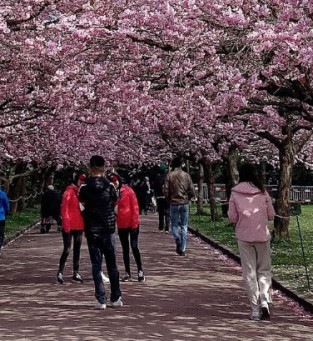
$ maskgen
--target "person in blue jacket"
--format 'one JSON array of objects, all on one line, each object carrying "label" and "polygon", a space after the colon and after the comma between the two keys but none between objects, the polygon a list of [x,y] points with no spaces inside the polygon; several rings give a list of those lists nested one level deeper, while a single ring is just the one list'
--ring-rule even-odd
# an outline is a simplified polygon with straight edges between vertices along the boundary
[{"label": "person in blue jacket", "polygon": [[10,204],[8,198],[6,194],[3,190],[0,189],[0,253],[1,255],[1,250],[3,246],[4,242],[5,230],[5,220],[7,215],[9,215],[10,211]]}]

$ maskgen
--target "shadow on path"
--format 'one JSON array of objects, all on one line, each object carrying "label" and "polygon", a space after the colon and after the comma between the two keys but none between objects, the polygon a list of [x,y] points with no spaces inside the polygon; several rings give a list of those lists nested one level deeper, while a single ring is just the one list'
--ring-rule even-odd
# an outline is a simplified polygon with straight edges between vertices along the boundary
[{"label": "shadow on path", "polygon": [[[276,292],[274,296],[271,321],[252,322],[248,319],[250,311],[239,267],[223,259],[219,253],[195,237],[189,236],[186,257],[177,256],[171,234],[159,233],[157,227],[157,214],[151,213],[141,217],[140,247],[147,282],[141,283],[134,281],[121,284],[123,295],[124,307],[117,309],[108,308],[103,311],[94,310],[94,289],[88,252],[85,239],[82,246],[80,271],[85,280],[83,284],[71,283],[72,259],[70,254],[64,275],[66,281],[64,285],[57,285],[55,279],[59,259],[62,249],[61,235],[54,229],[48,234],[40,235],[38,226],[29,231],[6,247],[0,260],[0,340],[35,340],[92,341],[97,340],[116,341],[147,340],[183,341],[194,340],[313,340],[313,321],[312,316],[299,312]],[[121,276],[123,271],[120,243],[116,235],[118,262]],[[136,279],[136,271],[132,257],[133,278]]]}]

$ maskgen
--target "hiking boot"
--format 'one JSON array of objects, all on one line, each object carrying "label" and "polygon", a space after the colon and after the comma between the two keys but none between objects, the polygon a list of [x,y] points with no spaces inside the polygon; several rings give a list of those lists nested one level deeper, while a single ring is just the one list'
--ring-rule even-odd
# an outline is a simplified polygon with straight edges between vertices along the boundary
[{"label": "hiking boot", "polygon": [[60,271],[59,273],[58,271],[56,279],[58,284],[63,284],[64,282],[63,275]]},{"label": "hiking boot", "polygon": [[108,303],[108,307],[109,306],[113,308],[121,307],[123,306],[122,297],[120,296],[117,300],[113,302],[109,301]]},{"label": "hiking boot", "polygon": [[79,273],[75,272],[73,275],[72,280],[74,282],[79,283],[83,283],[83,279]]},{"label": "hiking boot", "polygon": [[145,281],[145,277],[143,272],[141,269],[138,273],[138,282],[144,282]]},{"label": "hiking boot", "polygon": [[95,309],[99,310],[103,310],[106,309],[106,304],[104,303],[102,304],[98,301],[96,301],[95,305]]},{"label": "hiking boot", "polygon": [[126,282],[131,281],[131,275],[127,273],[125,273],[121,280],[122,282]]},{"label": "hiking boot", "polygon": [[101,271],[101,275],[103,283],[109,283],[110,281],[108,277],[102,272]]},{"label": "hiking boot", "polygon": [[270,318],[270,312],[268,302],[265,301],[261,303],[261,318],[264,320],[269,320]]}]

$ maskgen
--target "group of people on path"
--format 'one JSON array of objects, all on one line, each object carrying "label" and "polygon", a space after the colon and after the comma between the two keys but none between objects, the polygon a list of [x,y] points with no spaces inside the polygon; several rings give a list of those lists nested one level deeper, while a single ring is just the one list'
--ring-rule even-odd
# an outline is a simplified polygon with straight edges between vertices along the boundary
[{"label": "group of people on path", "polygon": [[[107,305],[114,307],[123,306],[122,295],[119,282],[120,278],[116,260],[115,231],[117,225],[119,238],[122,246],[125,271],[122,281],[128,281],[132,279],[130,268],[129,243],[137,265],[137,278],[139,282],[145,282],[145,277],[143,271],[140,252],[138,247],[139,225],[139,207],[135,193],[128,185],[124,184],[118,174],[110,174],[109,179],[105,174],[105,161],[100,155],[93,155],[90,160],[90,170],[91,176],[87,178],[85,174],[76,175],[72,184],[67,187],[63,195],[61,207],[63,250],[59,263],[59,268],[57,274],[57,283],[64,284],[63,270],[71,248],[71,244],[73,239],[73,281],[82,283],[83,279],[79,272],[80,251],[84,232],[86,239],[92,268],[92,273],[95,289],[96,309],[105,309]],[[110,281],[111,295],[109,301],[107,298],[104,283]],[[106,265],[108,281],[102,270],[103,258]]]},{"label": "group of people on path", "polygon": [[[136,194],[130,186],[123,184],[120,176],[112,172],[108,178],[105,174],[104,160],[100,155],[94,155],[90,160],[90,171],[91,175],[88,179],[85,174],[77,175],[74,179],[73,183],[68,186],[63,194],[61,207],[63,248],[57,273],[57,283],[64,284],[63,274],[73,241],[73,272],[72,281],[82,283],[83,279],[79,272],[80,251],[82,242],[83,232],[86,237],[92,268],[92,274],[95,287],[96,309],[105,309],[108,303],[114,307],[123,306],[122,295],[119,283],[120,277],[116,262],[115,235],[115,227],[117,227],[119,238],[122,248],[125,273],[122,277],[121,281],[130,281],[132,277],[130,262],[130,250],[131,248],[137,267],[137,278],[140,283],[145,281],[140,251],[138,245],[140,220],[139,222],[140,209]],[[183,257],[186,251],[189,207],[189,201],[195,194],[194,187],[190,175],[182,169],[183,159],[178,157],[173,159],[172,164],[173,171],[165,175],[166,166],[159,167],[162,172],[160,182],[161,189],[157,197],[159,216],[159,229],[169,231],[169,216],[165,213],[169,207],[171,222],[172,232],[176,245],[176,252]],[[102,270],[103,259],[105,260],[111,291],[111,298],[107,300],[104,284],[104,274]]]},{"label": "group of people on path", "polygon": [[[262,182],[256,166],[246,163],[239,168],[239,183],[232,189],[229,201],[228,217],[231,222],[235,224],[235,233],[238,243],[244,280],[251,308],[250,320],[257,321],[270,318],[270,306],[272,302],[271,292],[272,282],[271,267],[270,244],[271,235],[269,229],[269,222],[275,218],[275,211],[271,199]],[[168,222],[164,221],[167,203],[169,204],[172,232],[176,245],[176,252],[183,257],[186,251],[188,223],[189,203],[194,194],[194,189],[190,175],[182,170],[183,158],[177,157],[172,160],[172,171],[165,176],[161,174],[157,181],[163,182],[159,179],[164,179],[164,198],[161,191],[157,193],[157,198],[159,214],[159,230],[168,229]]]},{"label": "group of people on path", "polygon": [[[84,231],[86,237],[92,268],[93,281],[95,286],[96,309],[105,309],[108,304],[115,308],[123,305],[122,296],[119,281],[119,273],[116,262],[115,241],[115,226],[117,226],[119,238],[122,246],[125,274],[122,278],[123,281],[131,280],[132,276],[130,269],[129,242],[136,262],[138,272],[137,277],[139,282],[146,280],[143,272],[140,252],[138,247],[139,225],[139,206],[135,193],[130,186],[123,184],[118,174],[111,174],[109,180],[105,175],[104,159],[98,155],[93,155],[90,160],[90,171],[91,175],[88,179],[84,174],[77,176],[72,184],[67,187],[63,195],[61,208],[62,224],[63,250],[60,260],[57,275],[57,283],[64,284],[63,271],[71,248],[72,238],[74,243],[73,254],[73,281],[82,283],[83,279],[79,272],[80,250]],[[274,219],[275,213],[271,199],[258,175],[258,170],[253,164],[243,164],[239,170],[239,183],[232,189],[229,203],[228,216],[230,221],[235,224],[235,233],[238,243],[244,279],[250,304],[252,309],[250,319],[256,321],[270,318],[271,290],[271,266],[269,221]],[[161,166],[157,181],[156,194],[159,218],[159,231],[169,231],[170,219],[172,232],[176,247],[176,253],[181,256],[185,256],[186,252],[189,210],[189,203],[195,192],[190,175],[182,169],[184,159],[177,157],[172,160],[172,171],[166,174],[166,166]],[[0,252],[4,242],[5,220],[10,211],[10,204],[5,192],[0,189]],[[111,288],[111,298],[107,301],[103,278],[102,263],[104,257]]]}]

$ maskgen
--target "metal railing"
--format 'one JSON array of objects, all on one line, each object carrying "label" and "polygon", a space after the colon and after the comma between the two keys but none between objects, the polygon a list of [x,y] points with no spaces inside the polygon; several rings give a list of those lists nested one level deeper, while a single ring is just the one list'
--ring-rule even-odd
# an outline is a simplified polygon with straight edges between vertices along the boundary
[{"label": "metal railing", "polygon": [[[292,186],[290,193],[290,200],[295,202],[304,203],[313,203],[313,186]],[[214,184],[214,197],[216,201],[223,202],[227,201],[226,188],[225,184]],[[272,198],[276,198],[278,189],[278,185],[266,185],[266,188]],[[207,184],[203,184],[203,198],[204,202],[208,202],[208,189]],[[195,185],[196,195],[196,199],[198,196],[198,187],[199,186]]]}]

